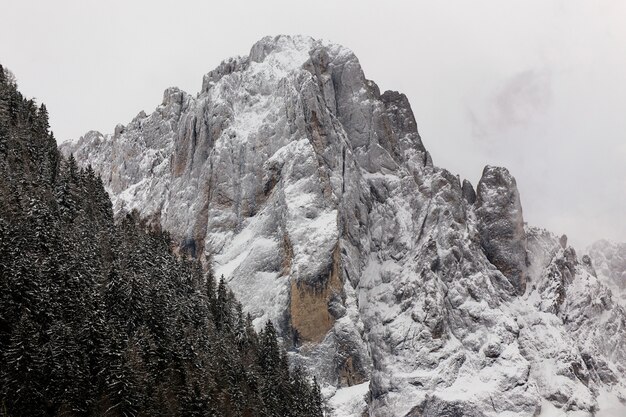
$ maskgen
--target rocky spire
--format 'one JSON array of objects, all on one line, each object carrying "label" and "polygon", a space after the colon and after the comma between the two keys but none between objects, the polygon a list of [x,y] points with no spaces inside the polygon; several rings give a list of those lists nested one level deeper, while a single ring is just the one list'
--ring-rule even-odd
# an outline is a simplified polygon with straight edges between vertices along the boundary
[{"label": "rocky spire", "polygon": [[508,279],[518,294],[523,294],[526,289],[527,278],[526,273],[527,266],[526,241],[522,211],[519,194],[515,180],[505,168],[486,166],[478,185],[476,201],[479,233],[481,245],[489,261],[501,271]]}]

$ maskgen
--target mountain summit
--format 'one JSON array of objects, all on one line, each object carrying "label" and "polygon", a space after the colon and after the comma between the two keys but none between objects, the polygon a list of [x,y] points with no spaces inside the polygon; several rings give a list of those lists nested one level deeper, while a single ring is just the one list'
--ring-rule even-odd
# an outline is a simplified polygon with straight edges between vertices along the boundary
[{"label": "mountain summit", "polygon": [[163,101],[150,116],[141,111],[127,126],[117,125],[113,134],[89,132],[75,144],[65,144],[61,149],[100,174],[118,213],[135,209],[172,233],[182,252],[211,262],[218,276],[222,274],[259,329],[269,318],[276,324],[293,360],[307,367],[323,383],[332,415],[409,416],[533,416],[556,408],[570,415],[593,415],[599,408],[598,398],[626,392],[626,312],[614,302],[610,291],[598,281],[590,258],[579,259],[574,249],[551,233],[525,225],[516,181],[506,169],[487,166],[477,187],[436,166],[423,145],[406,95],[393,91],[381,92],[375,83],[366,79],[356,56],[347,48],[306,37],[265,37],[253,46],[248,56],[229,59],[204,76],[201,91],[194,97],[174,87],[165,91]]}]

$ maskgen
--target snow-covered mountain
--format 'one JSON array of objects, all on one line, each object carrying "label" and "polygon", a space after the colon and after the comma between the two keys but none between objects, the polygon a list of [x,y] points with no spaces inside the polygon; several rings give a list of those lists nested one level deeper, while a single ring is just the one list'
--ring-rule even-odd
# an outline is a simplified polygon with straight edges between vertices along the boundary
[{"label": "snow-covered mountain", "polygon": [[617,302],[626,308],[626,243],[616,243],[605,240],[601,240],[592,244],[587,250],[593,262],[594,267],[599,277],[612,291]]},{"label": "snow-covered mountain", "polygon": [[277,324],[294,361],[301,362],[323,381],[332,416],[481,416],[594,415],[607,397],[626,397],[626,312],[612,300],[611,291],[598,279],[589,257],[579,258],[565,238],[525,225],[515,180],[505,168],[487,166],[477,187],[434,165],[422,143],[408,99],[394,90],[381,93],[375,83],[366,79],[356,56],[344,47],[306,37],[266,37],[254,45],[248,56],[229,59],[204,77],[201,91],[194,97],[173,87],[165,91],[163,102],[150,116],[141,111],[127,126],[118,125],[112,135],[91,131],[76,143],[63,145],[63,150],[100,173],[118,211],[135,209],[161,223],[180,243],[181,249],[199,257],[210,254],[217,274],[223,274],[258,326],[270,318]]}]

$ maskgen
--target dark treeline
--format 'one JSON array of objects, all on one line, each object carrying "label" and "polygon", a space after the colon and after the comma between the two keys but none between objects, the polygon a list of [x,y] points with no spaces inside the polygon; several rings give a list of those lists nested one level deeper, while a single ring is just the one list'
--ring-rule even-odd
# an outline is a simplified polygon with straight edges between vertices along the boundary
[{"label": "dark treeline", "polygon": [[289,369],[286,353],[279,345],[274,327],[269,322],[260,334],[255,333],[250,320],[223,281],[216,282],[210,272],[204,272],[199,262],[174,256],[168,233],[150,227],[134,212],[114,222],[111,203],[99,177],[90,168],[79,170],[73,157],[63,159],[49,130],[47,108],[21,96],[11,75],[0,66],[0,416],[307,416],[322,416],[319,385],[310,382],[301,369]]}]

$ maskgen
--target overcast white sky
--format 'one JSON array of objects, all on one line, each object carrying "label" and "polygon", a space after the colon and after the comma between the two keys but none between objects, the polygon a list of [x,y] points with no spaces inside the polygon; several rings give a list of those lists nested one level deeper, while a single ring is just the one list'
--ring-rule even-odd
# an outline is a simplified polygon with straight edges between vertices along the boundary
[{"label": "overcast white sky", "polygon": [[117,123],[128,123],[141,109],[150,112],[161,102],[163,89],[174,85],[194,94],[200,89],[202,76],[228,56],[247,54],[252,43],[267,34],[305,34],[334,41],[352,49],[359,58],[367,77],[377,82],[382,89],[396,89],[408,95],[426,147],[431,151],[435,163],[476,183],[485,164],[506,165],[517,179],[527,222],[567,235],[580,248],[601,237],[626,242],[626,1],[616,0],[532,0],[412,1],[322,0],[301,2],[293,0],[249,1],[160,1],[96,0],[18,1],[0,0],[0,62],[15,72],[22,92],[47,104],[57,141],[76,139],[90,129],[111,132]]}]

